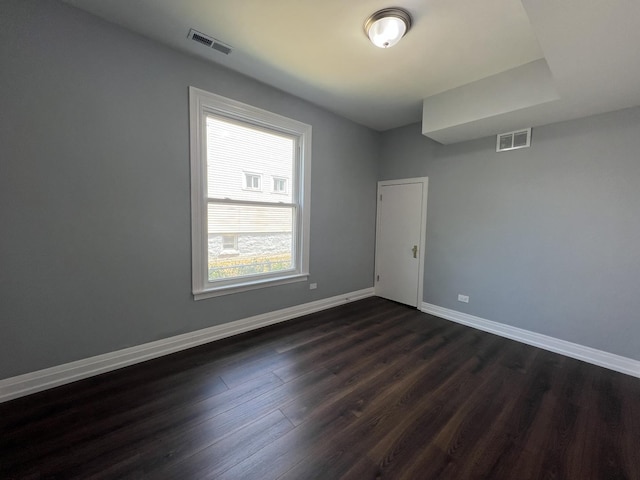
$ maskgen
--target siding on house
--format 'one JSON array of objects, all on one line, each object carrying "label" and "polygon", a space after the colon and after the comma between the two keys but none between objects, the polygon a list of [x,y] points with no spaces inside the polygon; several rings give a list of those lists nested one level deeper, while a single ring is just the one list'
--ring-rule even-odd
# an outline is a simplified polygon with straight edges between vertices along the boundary
[{"label": "siding on house", "polygon": [[293,207],[273,207],[251,206],[219,204],[209,204],[208,209],[208,222],[209,234],[255,233],[276,232],[292,232],[292,221]]},{"label": "siding on house", "polygon": [[[213,117],[207,117],[207,143],[208,169],[207,174],[208,192],[209,198],[244,200],[277,203],[292,203],[292,183],[296,142],[294,137],[276,135],[257,128],[250,128]],[[258,191],[246,187],[246,174],[258,174],[261,179],[261,185]],[[286,178],[287,188],[285,193],[274,192],[274,178]]]}]

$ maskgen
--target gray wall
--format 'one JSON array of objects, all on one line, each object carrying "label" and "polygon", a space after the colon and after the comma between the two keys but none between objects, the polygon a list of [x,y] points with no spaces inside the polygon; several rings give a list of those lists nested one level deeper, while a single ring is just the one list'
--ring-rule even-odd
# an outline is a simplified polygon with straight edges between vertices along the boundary
[{"label": "gray wall", "polygon": [[[0,379],[310,301],[373,286],[376,169],[380,135],[294,97],[227,70],[174,51],[56,1],[2,0],[0,19]],[[192,85],[313,125],[310,280],[318,283],[318,289],[310,292],[305,282],[194,302],[190,293],[190,212],[188,118],[188,86]]]},{"label": "gray wall", "polygon": [[[640,182],[640,107],[534,129],[531,148],[496,154],[494,137],[448,146],[438,145],[420,134],[419,124],[383,133],[379,180],[424,176],[429,176],[429,187],[424,301],[429,303],[635,359],[640,359]],[[471,296],[469,305],[457,302],[458,292]]]}]

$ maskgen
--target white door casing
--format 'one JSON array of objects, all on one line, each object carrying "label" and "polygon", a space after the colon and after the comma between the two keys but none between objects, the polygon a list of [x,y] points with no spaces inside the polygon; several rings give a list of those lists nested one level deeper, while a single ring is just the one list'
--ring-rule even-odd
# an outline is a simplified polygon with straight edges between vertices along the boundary
[{"label": "white door casing", "polygon": [[423,299],[423,283],[428,181],[427,177],[378,182],[375,269],[375,292],[378,296],[416,307],[420,305]]}]

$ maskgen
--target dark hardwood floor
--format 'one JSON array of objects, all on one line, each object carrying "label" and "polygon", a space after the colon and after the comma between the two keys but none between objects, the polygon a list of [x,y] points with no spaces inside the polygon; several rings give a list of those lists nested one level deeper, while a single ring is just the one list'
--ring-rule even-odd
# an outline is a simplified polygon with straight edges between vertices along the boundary
[{"label": "dark hardwood floor", "polygon": [[640,380],[452,323],[379,298],[371,298],[281,324],[105,374],[0,405],[0,479],[115,479],[144,478],[191,479],[361,479],[640,479]]}]

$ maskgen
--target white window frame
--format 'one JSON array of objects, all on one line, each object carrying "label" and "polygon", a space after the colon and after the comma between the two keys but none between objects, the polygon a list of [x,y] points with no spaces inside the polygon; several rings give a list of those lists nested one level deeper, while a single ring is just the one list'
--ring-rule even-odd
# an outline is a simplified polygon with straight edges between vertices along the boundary
[{"label": "white window frame", "polygon": [[[272,193],[281,194],[287,194],[288,186],[288,179],[285,177],[280,177],[274,176],[276,177],[272,177]],[[284,189],[280,190],[276,190],[275,187],[276,181],[280,181],[284,182]]]},{"label": "white window frame", "polygon": [[[311,143],[312,127],[301,122],[193,87],[189,87],[190,140],[192,235],[192,290],[195,300],[296,282],[307,281],[309,273],[310,193]],[[212,282],[208,281],[208,235],[207,218],[208,200],[207,183],[206,114],[211,114],[273,130],[296,137],[297,143],[297,161],[294,167],[294,178],[291,183],[295,220],[293,235],[293,255],[296,269],[251,277]]]},{"label": "white window frame", "polygon": [[[253,191],[262,191],[262,174],[253,172],[245,171],[243,171],[243,189]],[[258,178],[258,187],[254,187],[247,182],[247,177],[249,176]]]},{"label": "white window frame", "polygon": [[[222,247],[222,251],[225,252],[231,251],[232,252],[237,252],[238,250],[238,235],[236,234],[223,234],[221,235]],[[229,248],[225,246],[225,237],[232,238],[232,246]]]}]

